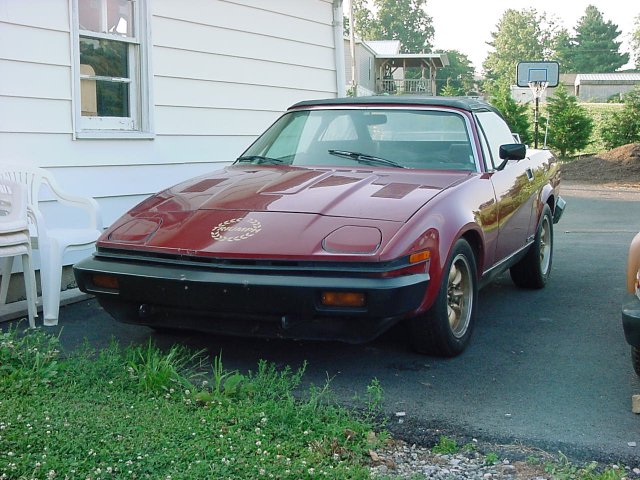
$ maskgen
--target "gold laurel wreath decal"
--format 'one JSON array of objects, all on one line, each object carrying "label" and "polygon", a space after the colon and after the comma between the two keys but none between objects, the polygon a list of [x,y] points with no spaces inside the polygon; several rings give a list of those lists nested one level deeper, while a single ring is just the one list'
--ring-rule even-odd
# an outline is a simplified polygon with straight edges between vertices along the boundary
[{"label": "gold laurel wreath decal", "polygon": [[245,219],[242,217],[239,218],[230,219],[220,223],[211,230],[211,237],[216,240],[223,241],[228,241],[230,242],[244,240],[252,236],[261,231],[261,223],[255,219],[249,219],[248,222],[250,226],[244,228],[245,232],[239,235],[233,235],[229,236],[224,234],[233,229],[232,225],[236,224]]}]

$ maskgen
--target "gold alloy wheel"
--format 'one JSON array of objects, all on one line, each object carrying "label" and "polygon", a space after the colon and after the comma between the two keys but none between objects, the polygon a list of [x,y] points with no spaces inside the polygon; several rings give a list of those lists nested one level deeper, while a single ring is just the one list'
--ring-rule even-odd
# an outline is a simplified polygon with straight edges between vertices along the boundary
[{"label": "gold alloy wheel", "polygon": [[459,338],[463,337],[468,329],[470,321],[473,303],[473,291],[472,274],[466,255],[460,254],[454,258],[448,275],[447,298],[447,311],[448,319],[451,331],[454,337]]}]

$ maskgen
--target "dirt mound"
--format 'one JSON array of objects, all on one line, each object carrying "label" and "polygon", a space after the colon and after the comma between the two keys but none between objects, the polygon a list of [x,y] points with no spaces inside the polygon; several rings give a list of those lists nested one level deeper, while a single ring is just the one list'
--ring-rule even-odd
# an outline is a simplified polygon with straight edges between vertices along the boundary
[{"label": "dirt mound", "polygon": [[593,184],[614,184],[622,186],[638,187],[640,183],[640,144],[635,143],[622,146],[599,154],[580,157],[563,163],[561,168],[563,180]]},{"label": "dirt mound", "polygon": [[640,162],[640,143],[633,143],[631,144],[624,145],[598,155],[602,159],[613,162],[619,162],[625,164]]}]

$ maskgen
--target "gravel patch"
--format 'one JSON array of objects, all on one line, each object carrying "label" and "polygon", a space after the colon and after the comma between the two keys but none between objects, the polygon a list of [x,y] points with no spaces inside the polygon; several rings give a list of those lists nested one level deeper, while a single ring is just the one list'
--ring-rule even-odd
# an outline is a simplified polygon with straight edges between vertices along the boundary
[{"label": "gravel patch", "polygon": [[[530,480],[549,480],[559,477],[547,471],[546,466],[552,463],[558,464],[557,459],[545,452],[535,450],[528,460],[513,460],[498,458],[494,454],[484,455],[472,448],[464,449],[454,454],[445,454],[433,453],[431,449],[400,441],[394,440],[389,442],[386,447],[369,452],[372,460],[371,474],[373,478],[384,479],[427,479],[450,480],[454,479],[489,480],[525,479]],[[603,468],[619,470],[622,477],[631,480],[640,479],[640,468],[615,465],[610,465]]]}]

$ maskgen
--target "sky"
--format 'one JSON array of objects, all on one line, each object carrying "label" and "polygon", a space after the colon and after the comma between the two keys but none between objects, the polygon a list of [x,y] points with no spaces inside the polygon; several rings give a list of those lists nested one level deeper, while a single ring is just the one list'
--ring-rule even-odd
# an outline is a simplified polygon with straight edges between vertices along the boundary
[{"label": "sky", "polygon": [[[545,12],[558,18],[564,26],[572,32],[578,21],[583,16],[587,5],[595,5],[603,15],[604,20],[614,22],[623,33],[616,41],[624,41],[620,52],[630,52],[629,41],[635,19],[640,13],[640,3],[628,0],[489,0],[481,2],[474,0],[427,0],[427,13],[432,17],[435,30],[433,45],[435,49],[458,50],[467,55],[478,73],[482,72],[482,65],[491,47],[486,44],[491,38],[491,32],[497,31],[496,27],[504,12],[509,8],[519,10],[527,8],[534,8],[540,13]],[[633,66],[631,61],[629,67]]]}]

